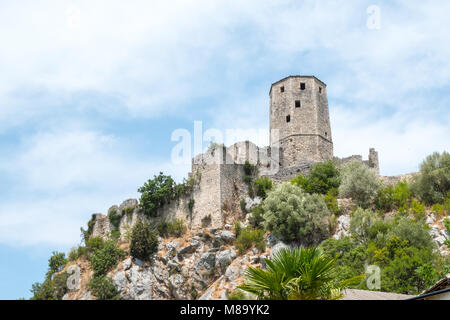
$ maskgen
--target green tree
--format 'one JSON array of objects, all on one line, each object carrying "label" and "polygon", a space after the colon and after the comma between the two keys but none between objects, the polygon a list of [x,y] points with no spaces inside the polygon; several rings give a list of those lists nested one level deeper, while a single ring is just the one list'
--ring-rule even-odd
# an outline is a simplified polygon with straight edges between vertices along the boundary
[{"label": "green tree", "polygon": [[172,177],[164,175],[161,171],[160,174],[152,179],[150,179],[141,187],[137,190],[141,193],[140,203],[144,214],[151,217],[155,217],[157,214],[157,210],[177,197],[176,184]]},{"label": "green tree", "polygon": [[314,245],[327,238],[329,234],[328,223],[329,211],[322,197],[316,194],[312,195],[305,193],[300,187],[287,183],[278,186],[270,192],[263,204],[264,229],[271,231],[277,237],[285,241],[298,241],[307,246]]},{"label": "green tree", "polygon": [[424,202],[430,205],[437,203],[443,203],[447,194],[450,190],[450,154],[444,151],[442,154],[436,152],[426,158],[420,166],[420,172],[414,179],[412,187],[415,194]]},{"label": "green tree", "polygon": [[323,255],[320,249],[314,248],[297,248],[292,250],[282,249],[276,253],[272,260],[266,259],[267,270],[249,267],[246,272],[246,279],[244,285],[238,287],[242,290],[256,295],[260,300],[264,299],[273,300],[285,300],[289,299],[298,300],[321,300],[338,299],[342,297],[341,290],[345,288],[357,279],[351,279],[351,281],[338,282],[334,279],[336,275],[333,268],[337,258],[329,258]]},{"label": "green tree", "polygon": [[346,164],[345,164],[341,171],[341,183],[339,189],[339,193],[341,197],[350,197],[359,206],[363,208],[368,208],[375,199],[381,184],[380,180],[379,180],[375,171],[359,161],[352,161]]},{"label": "green tree", "polygon": [[60,271],[67,264],[67,260],[64,253],[62,253],[54,251],[48,261],[48,265],[49,269],[46,275],[50,277],[54,274]]}]

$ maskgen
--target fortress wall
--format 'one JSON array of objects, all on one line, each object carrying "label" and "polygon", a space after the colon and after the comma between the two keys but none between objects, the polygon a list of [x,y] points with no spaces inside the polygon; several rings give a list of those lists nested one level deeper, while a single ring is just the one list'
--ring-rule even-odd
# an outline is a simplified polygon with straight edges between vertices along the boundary
[{"label": "fortress wall", "polygon": [[209,215],[211,222],[209,226],[217,226],[221,225],[221,220],[220,181],[220,164],[203,164],[201,167],[197,166],[196,170],[200,170],[201,176],[199,184],[195,189],[192,196],[194,203],[193,211],[192,212],[191,227],[202,227],[205,221],[207,221]]},{"label": "fortress wall", "polygon": [[221,192],[220,197],[222,205],[221,210],[223,224],[232,224],[236,219],[240,213],[240,199],[246,197],[248,193],[248,186],[244,183],[242,178],[244,174],[243,165],[236,164],[234,165],[222,165],[220,169],[220,180]]}]

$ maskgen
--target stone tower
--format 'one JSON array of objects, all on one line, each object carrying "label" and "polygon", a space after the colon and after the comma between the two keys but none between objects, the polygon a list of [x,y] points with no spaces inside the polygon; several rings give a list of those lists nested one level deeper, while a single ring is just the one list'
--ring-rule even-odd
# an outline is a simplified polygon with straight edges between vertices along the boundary
[{"label": "stone tower", "polygon": [[[306,162],[320,162],[333,159],[333,148],[326,88],[326,84],[313,76],[290,76],[272,84],[270,91],[270,123],[271,135],[270,146],[273,148],[280,148],[280,165],[285,168],[298,166]],[[278,132],[278,137],[274,136],[274,132]]]}]

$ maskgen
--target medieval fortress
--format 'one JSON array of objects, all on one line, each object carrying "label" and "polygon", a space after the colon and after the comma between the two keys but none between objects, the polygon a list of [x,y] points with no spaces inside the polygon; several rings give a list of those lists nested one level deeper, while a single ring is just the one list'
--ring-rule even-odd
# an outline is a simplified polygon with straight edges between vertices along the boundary
[{"label": "medieval fortress", "polygon": [[[335,160],[338,166],[353,160],[360,161],[379,172],[378,153],[370,148],[368,160],[357,154],[346,158],[334,158],[326,84],[313,76],[289,76],[272,84],[270,90],[270,146],[260,147],[249,141],[239,142],[228,147],[219,145],[209,148],[205,153],[195,156],[192,160],[192,168],[189,178],[195,181],[192,192],[184,197],[167,205],[160,209],[159,216],[168,219],[183,219],[191,229],[205,227],[221,228],[235,220],[242,209],[243,200],[247,203],[256,201],[249,196],[249,185],[245,181],[244,166],[246,162],[255,167],[255,178],[265,176],[278,183],[291,179],[300,173],[307,174],[314,163]],[[106,225],[97,222],[96,227],[109,229]],[[136,208],[138,202],[133,199],[132,207]],[[105,234],[105,230],[98,230],[99,234]],[[115,206],[109,210],[119,208]],[[108,224],[106,218],[103,223]]]}]

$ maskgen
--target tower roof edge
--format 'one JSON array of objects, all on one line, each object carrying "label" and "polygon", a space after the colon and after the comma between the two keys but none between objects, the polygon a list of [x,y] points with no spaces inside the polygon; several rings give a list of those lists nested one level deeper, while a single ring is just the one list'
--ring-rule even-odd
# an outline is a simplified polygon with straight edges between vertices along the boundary
[{"label": "tower roof edge", "polygon": [[273,86],[290,78],[312,78],[316,80],[322,84],[326,87],[327,85],[322,81],[316,77],[312,75],[290,75],[288,76],[283,78],[273,83],[272,84],[270,88],[269,95],[270,95]]}]

